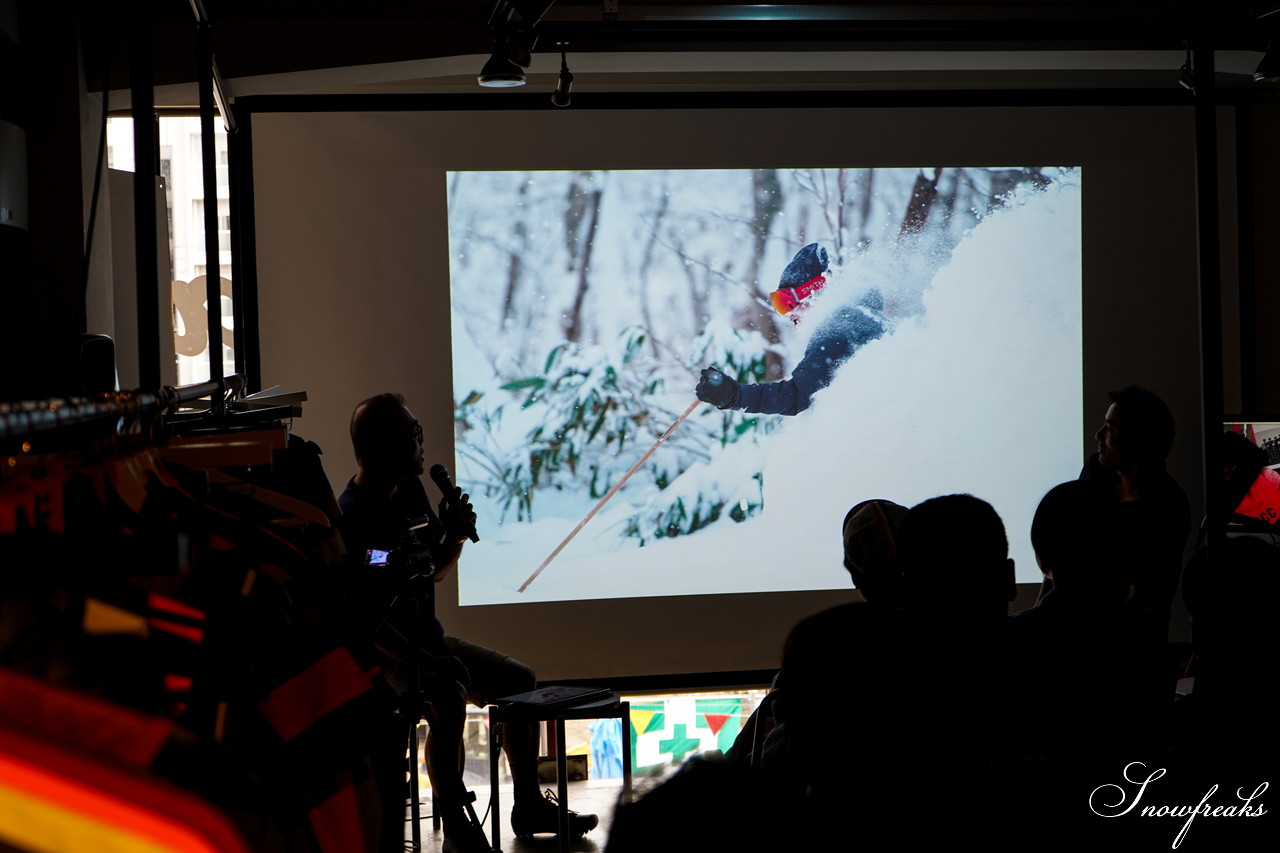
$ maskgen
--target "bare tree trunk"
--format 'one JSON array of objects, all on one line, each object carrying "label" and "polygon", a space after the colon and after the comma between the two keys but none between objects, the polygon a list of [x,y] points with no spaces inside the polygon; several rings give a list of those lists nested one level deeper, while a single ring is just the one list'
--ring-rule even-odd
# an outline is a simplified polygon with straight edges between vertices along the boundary
[{"label": "bare tree trunk", "polygon": [[922,172],[917,176],[900,230],[900,235],[917,235],[923,230],[938,195],[937,184],[943,170],[939,167],[934,169],[933,178],[929,178]]},{"label": "bare tree trunk", "polygon": [[677,256],[686,262],[679,265],[685,274],[688,284],[685,290],[690,302],[689,316],[700,317],[706,313],[707,288],[705,286],[705,275],[700,277],[698,272],[702,269],[688,254],[677,230],[673,230],[669,237],[671,248]]},{"label": "bare tree trunk", "polygon": [[589,287],[589,276],[591,255],[593,247],[593,237],[598,223],[602,191],[598,185],[586,194],[585,209],[585,227],[581,228],[576,242],[578,263],[578,277],[577,288],[572,308],[565,324],[567,341],[578,343],[583,335],[582,312]]},{"label": "bare tree trunk", "polygon": [[654,320],[649,302],[649,275],[660,230],[665,219],[669,204],[669,194],[664,187],[660,197],[658,208],[654,213],[650,234],[642,254],[639,272],[640,305],[642,321],[645,327],[651,351],[656,359],[659,355],[658,345],[655,333]]},{"label": "bare tree trunk", "polygon": [[582,225],[589,215],[590,201],[593,190],[592,171],[575,171],[570,181],[564,216],[564,237],[568,261],[566,269],[571,272],[578,267],[583,249]]},{"label": "bare tree trunk", "polygon": [[835,258],[842,258],[846,242],[845,237],[847,224],[846,219],[846,209],[849,202],[849,179],[848,170],[840,167],[837,171],[837,222],[831,250]]},{"label": "bare tree trunk", "polygon": [[757,169],[752,172],[753,211],[752,222],[752,254],[749,260],[746,280],[753,283],[762,296],[767,293],[767,289],[763,289],[759,281],[763,257],[772,225],[782,205],[782,193],[781,184],[776,170]]},{"label": "bare tree trunk", "polygon": [[[760,305],[759,298],[766,300],[771,287],[761,278],[763,258],[773,223],[782,207],[783,201],[781,183],[777,171],[772,169],[759,169],[752,172],[753,208],[752,254],[750,259],[747,277],[759,299],[754,300],[746,311],[745,321],[748,326],[756,329],[771,343],[778,343],[779,335],[775,314]],[[765,354],[765,380],[772,381],[782,377],[784,370],[781,357],[771,348]]]},{"label": "bare tree trunk", "polygon": [[[504,328],[515,306],[520,283],[523,276],[523,255],[528,247],[528,234],[525,219],[521,215],[514,223],[514,245],[509,255],[507,283],[501,317]],[[521,184],[518,195],[520,202],[524,202],[528,194],[528,182]],[[516,209],[523,210],[525,205],[519,204]]]},{"label": "bare tree trunk", "polygon": [[860,250],[864,250],[869,247],[871,240],[868,228],[872,210],[875,169],[869,167],[865,172],[865,183],[859,203],[859,233],[857,245]]}]

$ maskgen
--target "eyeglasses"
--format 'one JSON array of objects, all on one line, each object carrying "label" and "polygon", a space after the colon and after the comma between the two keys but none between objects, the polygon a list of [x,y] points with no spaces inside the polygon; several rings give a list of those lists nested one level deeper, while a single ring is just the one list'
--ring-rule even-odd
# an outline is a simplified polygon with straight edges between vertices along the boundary
[{"label": "eyeglasses", "polygon": [[420,422],[415,421],[413,425],[412,435],[415,441],[421,444],[424,438],[424,431]]}]

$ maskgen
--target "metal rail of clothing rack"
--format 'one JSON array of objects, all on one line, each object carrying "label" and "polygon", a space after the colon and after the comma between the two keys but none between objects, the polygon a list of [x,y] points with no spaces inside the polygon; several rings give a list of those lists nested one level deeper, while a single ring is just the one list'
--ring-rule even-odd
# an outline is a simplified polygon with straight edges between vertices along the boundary
[{"label": "metal rail of clothing rack", "polygon": [[167,386],[159,389],[108,393],[93,397],[48,398],[43,400],[0,403],[0,442],[22,441],[63,430],[94,426],[118,430],[118,424],[149,414],[160,415],[171,411],[181,404],[208,397],[211,401],[211,413],[223,414],[228,404],[244,395],[245,381],[243,376],[236,374],[222,379],[178,387]]}]

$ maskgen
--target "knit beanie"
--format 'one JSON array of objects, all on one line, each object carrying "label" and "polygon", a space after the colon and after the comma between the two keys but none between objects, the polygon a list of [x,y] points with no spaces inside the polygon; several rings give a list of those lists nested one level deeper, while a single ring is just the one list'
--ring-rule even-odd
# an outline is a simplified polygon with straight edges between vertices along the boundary
[{"label": "knit beanie", "polygon": [[829,259],[827,250],[818,243],[812,243],[799,250],[783,271],[780,278],[778,289],[792,288],[802,285],[816,277],[821,275],[828,269]]},{"label": "knit beanie", "polygon": [[887,599],[897,593],[900,585],[900,572],[898,567],[897,540],[898,529],[907,513],[906,508],[891,501],[880,499],[873,499],[856,504],[846,515],[842,528],[845,563],[857,586],[862,587],[865,595],[867,586]]}]

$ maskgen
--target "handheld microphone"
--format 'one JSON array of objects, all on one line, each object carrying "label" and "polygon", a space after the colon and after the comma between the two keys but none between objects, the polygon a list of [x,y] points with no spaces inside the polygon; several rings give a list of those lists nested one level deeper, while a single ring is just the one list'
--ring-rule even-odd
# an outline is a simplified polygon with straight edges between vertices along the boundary
[{"label": "handheld microphone", "polygon": [[[430,478],[442,492],[447,500],[451,501],[454,499],[455,487],[451,480],[450,475],[446,467],[437,463],[430,468],[428,473]],[[466,532],[468,538],[474,543],[478,542],[479,538],[473,524]]]}]

